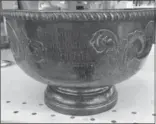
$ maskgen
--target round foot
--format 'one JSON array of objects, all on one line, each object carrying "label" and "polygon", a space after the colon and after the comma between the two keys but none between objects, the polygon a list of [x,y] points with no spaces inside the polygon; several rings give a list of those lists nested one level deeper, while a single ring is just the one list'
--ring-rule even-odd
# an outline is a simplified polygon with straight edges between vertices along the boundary
[{"label": "round foot", "polygon": [[113,107],[114,107],[117,101],[117,92],[114,86],[109,87],[95,88],[94,89],[88,88],[68,88],[58,87],[48,86],[45,92],[45,104],[51,109],[60,113],[71,115],[79,115],[77,116],[91,115],[107,111]]}]

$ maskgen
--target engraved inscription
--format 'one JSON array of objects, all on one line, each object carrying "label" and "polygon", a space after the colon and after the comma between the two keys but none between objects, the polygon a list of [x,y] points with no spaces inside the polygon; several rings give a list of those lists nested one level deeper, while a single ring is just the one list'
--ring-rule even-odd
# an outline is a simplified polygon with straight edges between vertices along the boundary
[{"label": "engraved inscription", "polygon": [[62,28],[58,28],[57,30],[58,34],[58,37],[63,38],[72,38],[76,40],[76,39],[80,39],[81,35],[80,32],[75,32],[71,30],[66,30]]},{"label": "engraved inscription", "polygon": [[[52,42],[49,47],[52,48],[58,48],[64,50],[70,50],[68,49],[77,50],[82,49],[84,50],[88,48],[89,48],[88,44],[84,42],[83,42],[79,40],[83,40],[84,38],[83,34],[79,31],[68,30],[63,28],[58,28],[54,30],[48,29],[44,29],[44,28],[39,26],[36,31],[37,31],[37,38],[35,38],[41,41],[46,41],[44,42],[48,43]],[[47,28],[49,28],[48,26]]]},{"label": "engraved inscription", "polygon": [[50,33],[45,30],[47,29],[45,29],[40,26],[38,26],[36,30],[37,38],[40,40],[45,40],[46,37],[47,40],[51,40],[49,41],[54,40],[55,42],[56,38],[56,32],[52,32]]},{"label": "engraved inscription", "polygon": [[74,51],[70,53],[64,52],[59,52],[51,51],[51,56],[50,54],[51,58],[53,58],[55,60],[60,61],[62,63],[78,64],[84,64],[93,63],[94,62],[90,55],[85,52],[78,52]]},{"label": "engraved inscription", "polygon": [[90,44],[94,49],[97,53],[101,53],[105,52],[106,53],[110,51],[113,51],[115,48],[117,51],[117,36],[111,31],[106,29],[102,29],[94,33],[92,39],[90,40]]}]

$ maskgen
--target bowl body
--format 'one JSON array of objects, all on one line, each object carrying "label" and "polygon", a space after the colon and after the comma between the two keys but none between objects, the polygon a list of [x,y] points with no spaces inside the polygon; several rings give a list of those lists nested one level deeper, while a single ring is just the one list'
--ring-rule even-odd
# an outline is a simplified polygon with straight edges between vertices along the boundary
[{"label": "bowl body", "polygon": [[154,39],[154,10],[148,9],[150,10],[112,10],[100,12],[40,12],[18,11],[10,12],[12,11],[5,11],[1,13],[7,17],[8,30],[9,38],[11,42],[11,48],[17,63],[28,75],[41,82],[51,85],[69,87],[97,87],[117,84],[129,78],[137,72],[141,67],[145,59],[149,53]]}]

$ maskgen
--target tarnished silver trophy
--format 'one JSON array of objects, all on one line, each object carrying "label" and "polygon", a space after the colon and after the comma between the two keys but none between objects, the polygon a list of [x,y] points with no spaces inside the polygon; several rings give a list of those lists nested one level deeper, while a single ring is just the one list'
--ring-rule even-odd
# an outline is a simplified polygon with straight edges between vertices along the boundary
[{"label": "tarnished silver trophy", "polygon": [[50,108],[61,113],[73,115],[90,115],[100,113],[108,110],[115,106],[117,102],[118,96],[115,85],[128,79],[138,72],[141,68],[148,55],[155,40],[155,33],[156,8],[127,8],[127,4],[123,1],[44,1],[17,1],[19,9],[17,10],[4,10],[0,12],[0,16],[5,16],[7,20],[8,33],[12,51],[17,64],[26,74],[38,81],[48,85],[45,91],[45,104]]}]

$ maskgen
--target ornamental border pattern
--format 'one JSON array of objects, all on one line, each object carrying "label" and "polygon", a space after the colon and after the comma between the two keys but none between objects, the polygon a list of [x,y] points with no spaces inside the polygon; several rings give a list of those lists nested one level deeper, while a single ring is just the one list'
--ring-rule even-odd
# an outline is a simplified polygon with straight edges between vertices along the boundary
[{"label": "ornamental border pattern", "polygon": [[56,21],[93,21],[109,21],[126,20],[134,20],[144,18],[153,18],[155,21],[156,15],[156,9],[152,8],[154,9],[135,9],[117,10],[113,10],[97,11],[99,12],[93,11],[79,11],[75,12],[67,11],[55,11],[49,12],[41,11],[15,10],[3,10],[0,12],[0,16],[4,16],[12,18],[16,18],[24,20],[39,20]]}]

